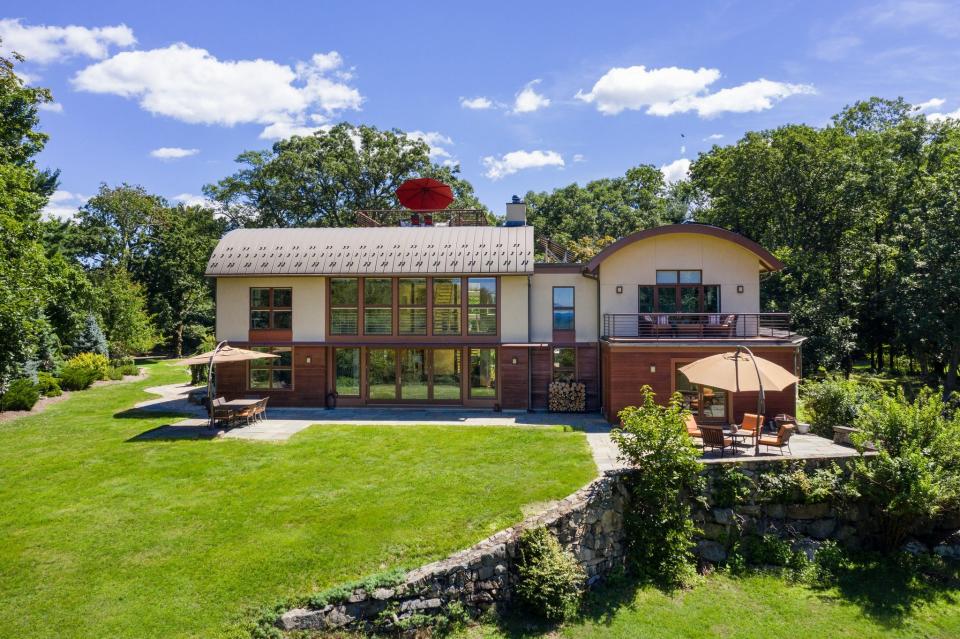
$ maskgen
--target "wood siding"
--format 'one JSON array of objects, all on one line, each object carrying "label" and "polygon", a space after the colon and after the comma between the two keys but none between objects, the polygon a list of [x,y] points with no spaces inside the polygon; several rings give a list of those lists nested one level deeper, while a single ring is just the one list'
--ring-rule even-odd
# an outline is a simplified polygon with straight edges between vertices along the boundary
[{"label": "wood siding", "polygon": [[[327,394],[326,371],[326,349],[322,346],[303,346],[293,345],[293,389],[286,390],[248,389],[249,371],[248,363],[242,362],[217,365],[217,379],[216,394],[229,400],[248,396],[270,397],[268,406],[323,406]],[[251,345],[237,343],[237,347],[246,348]],[[309,356],[311,363],[305,362]]]},{"label": "wood siding", "polygon": [[[529,408],[529,384],[528,373],[529,359],[528,354],[530,349],[522,347],[505,347],[500,349],[500,357],[499,366],[500,374],[499,383],[502,409],[511,410],[524,410]],[[515,365],[511,362],[514,358],[518,361]]]}]

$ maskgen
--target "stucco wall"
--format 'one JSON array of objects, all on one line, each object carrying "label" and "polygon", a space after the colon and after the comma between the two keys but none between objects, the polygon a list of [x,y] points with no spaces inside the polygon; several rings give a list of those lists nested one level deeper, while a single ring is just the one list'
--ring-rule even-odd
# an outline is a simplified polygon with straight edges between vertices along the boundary
[{"label": "stucco wall", "polygon": [[218,340],[247,341],[249,322],[249,288],[254,287],[289,287],[293,289],[293,341],[323,341],[325,334],[325,314],[324,310],[326,278],[322,277],[223,277],[217,279],[216,320],[216,334]]},{"label": "stucco wall", "polygon": [[526,342],[528,338],[528,280],[527,275],[521,276],[502,276],[500,280],[501,290],[500,308],[501,340],[506,343],[513,342]]},{"label": "stucco wall", "polygon": [[[759,313],[759,263],[756,255],[735,243],[723,239],[698,234],[678,233],[653,237],[630,244],[611,255],[601,263],[599,270],[600,281],[601,313],[637,313],[637,285],[655,285],[657,270],[681,269],[702,270],[703,284],[719,284],[721,288],[721,311],[735,313]],[[744,293],[736,293],[738,284],[744,287]],[[623,286],[623,293],[616,294],[617,285]]]},{"label": "stucco wall", "polygon": [[595,342],[598,338],[597,295],[597,281],[577,273],[534,273],[532,281],[531,303],[532,307],[531,330],[531,342],[550,342],[553,337],[552,316],[553,286],[575,286],[575,325],[577,342]]}]

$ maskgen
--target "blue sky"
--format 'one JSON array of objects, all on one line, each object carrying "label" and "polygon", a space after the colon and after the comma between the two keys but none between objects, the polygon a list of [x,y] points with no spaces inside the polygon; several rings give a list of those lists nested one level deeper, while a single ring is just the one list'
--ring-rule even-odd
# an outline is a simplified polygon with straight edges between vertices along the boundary
[{"label": "blue sky", "polygon": [[345,120],[426,135],[438,161],[458,162],[484,203],[500,214],[510,195],[620,174],[640,162],[662,166],[672,179],[682,176],[686,163],[711,145],[732,143],[745,131],[795,122],[821,125],[846,104],[875,95],[906,98],[933,114],[960,113],[960,5],[930,0],[861,3],[804,1],[798,2],[581,3],[573,2],[396,3],[24,2],[0,21],[3,42],[29,57],[20,69],[33,84],[52,88],[57,105],[42,114],[42,125],[52,138],[40,162],[62,170],[61,188],[48,211],[64,217],[103,183],[136,183],[168,198],[199,197],[203,185],[236,171],[235,158],[242,150],[266,148],[279,136]]}]

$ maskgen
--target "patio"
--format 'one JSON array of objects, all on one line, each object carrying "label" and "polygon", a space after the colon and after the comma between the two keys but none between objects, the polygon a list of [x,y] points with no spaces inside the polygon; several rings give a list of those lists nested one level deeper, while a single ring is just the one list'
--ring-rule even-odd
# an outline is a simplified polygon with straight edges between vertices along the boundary
[{"label": "patio", "polygon": [[785,459],[799,460],[808,459],[824,459],[854,457],[859,454],[853,447],[836,444],[831,440],[812,434],[795,434],[789,439],[790,449],[784,448],[782,452],[772,446],[769,450],[761,444],[759,456],[755,451],[755,447],[751,444],[739,444],[733,448],[729,448],[725,450],[722,458],[719,450],[708,451],[702,455],[702,461],[707,464],[724,463],[740,463],[758,460]]}]

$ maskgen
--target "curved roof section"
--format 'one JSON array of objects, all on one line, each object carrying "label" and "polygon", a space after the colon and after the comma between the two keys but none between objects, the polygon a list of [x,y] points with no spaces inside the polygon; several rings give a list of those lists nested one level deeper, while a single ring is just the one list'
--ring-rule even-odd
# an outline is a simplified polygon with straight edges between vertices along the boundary
[{"label": "curved roof section", "polygon": [[205,275],[212,276],[416,274],[488,274],[533,273],[534,250],[533,227],[514,227],[462,226],[458,227],[419,227],[239,229],[226,234],[219,242],[208,262]]},{"label": "curved roof section", "polygon": [[621,249],[633,243],[666,234],[694,234],[705,235],[729,241],[739,245],[757,256],[762,271],[777,271],[784,268],[783,263],[757,243],[737,233],[718,227],[706,224],[694,223],[682,223],[657,227],[638,232],[622,238],[605,248],[586,264],[585,269],[591,272],[595,271],[606,258]]}]

